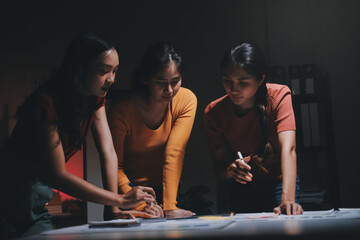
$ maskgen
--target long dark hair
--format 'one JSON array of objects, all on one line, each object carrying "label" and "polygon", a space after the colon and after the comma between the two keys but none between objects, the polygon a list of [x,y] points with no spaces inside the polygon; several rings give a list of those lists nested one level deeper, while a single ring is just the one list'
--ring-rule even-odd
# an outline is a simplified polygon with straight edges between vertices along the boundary
[{"label": "long dark hair", "polygon": [[70,136],[70,140],[69,144],[72,146],[81,147],[79,144],[80,136],[80,122],[82,118],[93,113],[95,109],[90,109],[83,101],[79,92],[79,86],[84,84],[91,62],[97,58],[102,53],[111,49],[115,48],[113,43],[101,34],[93,32],[85,32],[76,36],[69,44],[60,68],[54,76],[45,86],[50,92],[54,96],[57,110],[60,120],[59,126],[59,131],[67,132]]},{"label": "long dark hair", "polygon": [[179,53],[174,46],[166,42],[161,41],[154,44],[149,47],[145,52],[139,64],[135,70],[133,74],[131,86],[132,90],[139,91],[147,91],[148,89],[146,82],[150,79],[159,71],[163,69],[168,66],[170,62],[175,62],[178,70],[181,75],[182,71],[182,58]]},{"label": "long dark hair", "polygon": [[269,98],[266,83],[268,75],[268,65],[265,57],[263,53],[260,48],[255,45],[251,43],[242,43],[226,51],[221,61],[221,70],[223,71],[227,66],[232,65],[236,65],[255,77],[258,82],[260,82],[265,74],[265,78],[261,85],[260,85],[256,94],[255,103],[256,110],[258,115],[264,138],[259,148],[255,154],[252,158],[256,162],[261,163],[265,160],[270,157],[274,150],[268,133],[267,124],[268,118],[266,109],[268,102]]}]

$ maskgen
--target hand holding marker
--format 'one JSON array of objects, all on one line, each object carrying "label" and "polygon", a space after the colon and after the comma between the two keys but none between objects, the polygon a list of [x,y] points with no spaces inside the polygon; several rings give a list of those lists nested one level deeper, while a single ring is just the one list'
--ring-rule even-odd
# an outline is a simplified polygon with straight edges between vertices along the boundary
[{"label": "hand holding marker", "polygon": [[238,150],[237,155],[242,162],[245,163],[244,159],[240,151],[239,152]]},{"label": "hand holding marker", "polygon": [[233,173],[235,176],[233,175],[234,179],[240,183],[246,184],[248,182],[252,181],[252,174],[248,171],[251,170],[250,166],[246,163],[244,158],[240,151],[238,151],[237,154],[238,158],[240,159],[241,163],[235,161],[235,163],[236,169],[233,168]]},{"label": "hand holding marker", "polygon": [[[241,161],[243,163],[247,165],[247,164],[244,159],[244,158],[239,150],[237,153],[237,155]],[[246,173],[248,173],[250,169],[242,168],[245,172],[246,170]]]}]

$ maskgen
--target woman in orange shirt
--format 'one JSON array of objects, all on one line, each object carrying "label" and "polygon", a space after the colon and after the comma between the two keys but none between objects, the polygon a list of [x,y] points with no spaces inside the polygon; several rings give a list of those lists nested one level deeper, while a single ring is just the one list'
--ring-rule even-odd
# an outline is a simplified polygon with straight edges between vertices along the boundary
[{"label": "woman in orange shirt", "polygon": [[[162,42],[153,45],[146,51],[139,66],[135,72],[132,84],[133,89],[126,94],[122,93],[117,100],[112,100],[108,115],[108,120],[119,162],[118,178],[119,188],[122,193],[129,192],[132,184],[149,186],[153,187],[156,193],[158,202],[163,208],[166,218],[187,217],[194,214],[190,211],[177,208],[176,198],[183,164],[185,148],[191,131],[196,111],[197,101],[195,95],[188,89],[181,87],[182,80],[181,69],[181,58],[172,45]],[[135,209],[162,216],[162,211],[158,205],[151,205],[143,203],[135,208]]]},{"label": "woman in orange shirt", "polygon": [[[295,120],[291,102],[291,93],[288,87],[283,85],[266,83],[268,75],[266,59],[261,50],[253,44],[243,43],[228,50],[225,54],[221,62],[222,80],[226,95],[210,103],[205,110],[204,114],[205,124],[209,148],[219,177],[230,179],[230,196],[231,210],[237,212],[252,212],[273,211],[277,213],[296,214],[301,214],[303,210],[299,204],[298,193],[299,188],[297,180],[296,163]],[[232,156],[227,156],[227,149]],[[245,157],[242,162],[242,153]]]},{"label": "woman in orange shirt", "polygon": [[[18,120],[12,134],[1,149],[1,166],[0,183],[2,194],[0,208],[0,239],[36,234],[53,228],[50,216],[45,205],[53,197],[52,187],[80,199],[111,206],[114,208],[112,218],[134,218],[135,211],[120,211],[119,208],[130,209],[143,201],[154,202],[154,191],[147,187],[139,187],[123,195],[117,195],[117,159],[110,133],[105,112],[105,95],[114,81],[119,62],[117,52],[112,44],[101,35],[89,32],[79,35],[72,40],[68,48],[62,65],[56,75],[30,95],[18,112]],[[99,152],[104,172],[103,179],[106,190],[95,186],[88,182],[68,172],[65,167],[65,163],[81,148],[90,128]]]}]

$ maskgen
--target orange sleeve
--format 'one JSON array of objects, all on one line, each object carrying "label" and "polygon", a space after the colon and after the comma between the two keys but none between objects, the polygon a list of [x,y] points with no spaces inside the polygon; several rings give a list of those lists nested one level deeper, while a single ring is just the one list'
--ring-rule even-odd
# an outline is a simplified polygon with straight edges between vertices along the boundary
[{"label": "orange sleeve", "polygon": [[286,86],[279,85],[282,87],[279,89],[273,94],[272,99],[272,103],[274,110],[274,114],[273,118],[274,124],[276,128],[276,132],[278,133],[289,130],[296,130],[295,120],[294,113],[292,105],[291,93],[290,89]]},{"label": "orange sleeve", "polygon": [[163,210],[170,210],[177,209],[176,205],[177,203],[176,198],[183,165],[185,148],[191,132],[196,112],[197,104],[196,96],[190,90],[182,88],[182,93],[174,97],[173,102],[173,126],[165,150],[165,160],[163,168]]},{"label": "orange sleeve", "polygon": [[118,159],[118,184],[120,193],[125,193],[133,189],[127,184],[130,182],[124,171],[123,164],[124,142],[125,137],[127,133],[127,124],[123,119],[121,107],[119,102],[114,101],[111,105],[108,112],[108,117],[109,127],[112,135],[114,146]]},{"label": "orange sleeve", "polygon": [[145,202],[141,202],[141,203],[134,207],[133,210],[138,211],[143,211],[143,210],[147,205],[147,203]]}]

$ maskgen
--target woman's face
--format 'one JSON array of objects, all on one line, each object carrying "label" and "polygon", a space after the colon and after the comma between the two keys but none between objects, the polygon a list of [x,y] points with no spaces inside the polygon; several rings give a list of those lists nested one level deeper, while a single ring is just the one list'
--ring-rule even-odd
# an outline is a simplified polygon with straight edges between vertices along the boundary
[{"label": "woman's face", "polygon": [[160,71],[155,74],[148,82],[149,92],[150,98],[158,102],[167,103],[171,101],[178,91],[181,85],[182,78],[178,70],[178,68],[175,62],[171,61],[167,67]]},{"label": "woman's face", "polygon": [[222,80],[225,90],[233,103],[240,106],[243,109],[247,109],[252,108],[255,102],[255,95],[259,87],[264,80],[265,76],[264,74],[260,82],[252,75],[248,73],[243,69],[235,65],[230,65],[225,68],[223,72]]},{"label": "woman's face", "polygon": [[90,63],[89,69],[83,84],[84,90],[86,95],[100,97],[105,97],[110,87],[114,82],[119,63],[117,51],[114,49],[109,50],[102,53],[95,59]]}]

